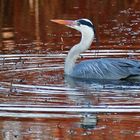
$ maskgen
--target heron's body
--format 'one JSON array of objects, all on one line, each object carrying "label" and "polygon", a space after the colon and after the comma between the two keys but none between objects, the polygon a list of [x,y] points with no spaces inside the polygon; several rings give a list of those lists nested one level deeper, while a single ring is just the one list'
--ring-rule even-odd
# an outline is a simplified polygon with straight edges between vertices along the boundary
[{"label": "heron's body", "polygon": [[58,23],[67,25],[67,26],[75,29],[81,32],[82,36],[82,38],[79,44],[75,45],[69,52],[67,57],[65,61],[65,66],[64,71],[66,75],[77,78],[94,79],[111,79],[118,80],[122,79],[133,78],[135,79],[140,78],[140,61],[136,60],[125,59],[121,58],[104,58],[89,60],[83,61],[78,64],[76,64],[76,61],[80,54],[89,48],[94,38],[94,30],[93,25],[89,20],[85,19],[82,19],[74,21],[60,20],[51,20]]},{"label": "heron's body", "polygon": [[102,59],[88,60],[84,61],[76,65],[75,66],[71,74],[71,76],[79,78],[84,78],[105,79],[113,79],[117,80],[131,78],[137,78],[137,76],[140,76],[140,62],[138,61],[131,60],[120,58],[121,59],[109,58],[100,58]]}]

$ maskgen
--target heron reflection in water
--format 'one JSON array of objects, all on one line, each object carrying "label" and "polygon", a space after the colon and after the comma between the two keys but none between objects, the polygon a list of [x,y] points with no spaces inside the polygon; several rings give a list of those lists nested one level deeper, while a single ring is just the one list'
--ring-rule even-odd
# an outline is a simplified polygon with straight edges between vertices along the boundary
[{"label": "heron reflection in water", "polygon": [[95,36],[94,27],[91,21],[87,19],[71,20],[61,20],[55,19],[57,20],[50,20],[56,23],[62,24],[74,29],[75,29],[81,32],[82,37],[80,43],[77,44],[72,47],[67,56],[65,62],[65,67],[64,69],[65,75],[76,78],[89,79],[111,79],[115,80],[128,79],[139,79],[140,77],[140,61],[136,60],[127,59],[121,58],[102,58],[90,60],[86,60],[81,62],[78,64],[76,64],[76,61],[80,54],[81,53],[87,50],[90,46]]}]

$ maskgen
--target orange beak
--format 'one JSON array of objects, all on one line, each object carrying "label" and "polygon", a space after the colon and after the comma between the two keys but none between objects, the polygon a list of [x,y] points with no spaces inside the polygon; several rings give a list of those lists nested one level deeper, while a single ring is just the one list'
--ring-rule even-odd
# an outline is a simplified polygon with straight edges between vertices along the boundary
[{"label": "orange beak", "polygon": [[71,26],[76,25],[75,21],[71,20],[65,20],[53,19],[55,20],[50,20],[53,22],[64,25],[69,26]]}]

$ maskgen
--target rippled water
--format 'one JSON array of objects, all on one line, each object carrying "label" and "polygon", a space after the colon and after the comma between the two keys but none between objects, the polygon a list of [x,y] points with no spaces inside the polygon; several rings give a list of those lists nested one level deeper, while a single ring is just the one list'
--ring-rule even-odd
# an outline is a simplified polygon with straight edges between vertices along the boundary
[{"label": "rippled water", "polygon": [[77,43],[80,38],[80,34],[76,31],[50,22],[50,19],[58,18],[65,19],[75,19],[83,17],[91,19],[95,24],[99,42],[97,43],[94,39],[91,49],[82,54],[80,59],[93,59],[101,57],[122,57],[136,59],[140,59],[140,38],[139,34],[140,16],[140,3],[137,1],[112,1],[108,0],[104,1],[81,0],[73,1],[75,0],[67,1],[63,0],[50,2],[46,0],[39,1],[27,0],[19,2],[15,0],[14,2],[1,0],[0,21],[1,34],[0,41],[0,122],[0,139],[38,139],[42,140],[69,139],[87,139],[85,140],[95,139],[99,140],[106,139],[139,139],[140,135],[139,119],[140,119],[140,81],[107,81],[103,80],[83,81],[66,77],[63,75],[64,61],[65,57],[71,46]]}]

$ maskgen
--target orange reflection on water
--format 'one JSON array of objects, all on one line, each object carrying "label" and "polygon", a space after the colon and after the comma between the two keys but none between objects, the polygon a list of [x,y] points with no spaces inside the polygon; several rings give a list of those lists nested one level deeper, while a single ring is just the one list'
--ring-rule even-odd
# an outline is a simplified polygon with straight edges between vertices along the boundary
[{"label": "orange reflection on water", "polygon": [[[129,114],[121,115],[117,114],[119,115],[99,115],[98,117],[100,121],[99,122],[97,127],[93,129],[89,130],[83,129],[85,128],[80,128],[80,124],[79,119],[31,119],[17,119],[19,120],[13,119],[9,119],[1,120],[0,123],[0,128],[2,133],[0,134],[0,138],[3,139],[55,139],[64,139],[69,140],[73,139],[75,140],[84,139],[88,140],[93,139],[100,140],[107,139],[105,140],[112,139],[119,139],[117,140],[124,139],[133,139],[138,140],[140,135],[139,132],[139,126],[138,121],[140,120],[136,117],[140,116],[138,114],[129,116]],[[131,128],[129,127],[131,124]]]},{"label": "orange reflection on water", "polygon": [[[56,0],[50,3],[48,0],[37,1],[27,0],[20,2],[16,0],[13,2],[9,1],[5,1],[5,2],[1,0],[2,9],[1,10],[1,28],[3,29],[9,27],[14,29],[13,33],[15,37],[14,40],[16,43],[16,49],[13,49],[12,53],[28,53],[33,52],[37,53],[43,51],[47,52],[52,50],[55,51],[60,51],[61,38],[58,36],[62,36],[64,39],[64,45],[67,46],[72,45],[79,41],[80,34],[75,31],[66,28],[60,25],[57,25],[50,22],[51,19],[59,18],[62,19],[76,19],[85,17],[90,19],[94,22],[99,40],[100,44],[97,48],[99,49],[108,48],[108,44],[113,49],[125,49],[125,48],[129,49],[134,47],[134,49],[139,49],[138,44],[140,43],[139,32],[140,17],[139,6],[139,2],[135,1],[131,2],[127,0],[121,1],[122,0],[116,1],[112,1],[108,0],[104,1],[99,1],[99,2],[91,0],[83,1],[85,0],[73,1],[75,0],[69,1],[64,0],[60,1]],[[6,52],[4,46],[0,46],[2,52]],[[51,44],[58,44],[59,48],[54,46]],[[95,40],[92,49],[97,49],[94,45],[95,45]]]}]

